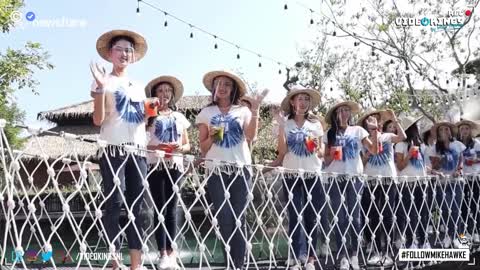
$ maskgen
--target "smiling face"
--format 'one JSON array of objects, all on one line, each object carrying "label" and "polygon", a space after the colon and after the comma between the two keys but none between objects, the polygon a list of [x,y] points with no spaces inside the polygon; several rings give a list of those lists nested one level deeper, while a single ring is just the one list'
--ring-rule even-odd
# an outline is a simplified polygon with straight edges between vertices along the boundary
[{"label": "smiling face", "polygon": [[161,82],[163,83],[158,84],[155,89],[155,97],[159,98],[160,105],[160,109],[168,107],[168,105],[172,100],[174,96],[174,90],[171,84],[166,82]]},{"label": "smiling face", "polygon": [[307,113],[310,108],[311,101],[310,100],[310,95],[304,93],[300,93],[293,96],[290,100],[290,104],[293,109],[294,114],[299,114],[303,115],[303,114]]},{"label": "smiling face", "polygon": [[225,76],[220,76],[215,78],[213,82],[213,87],[216,100],[217,99],[222,99],[231,100],[231,98],[234,87],[235,82],[230,78]]},{"label": "smiling face", "polygon": [[110,50],[110,60],[115,67],[119,67],[124,68],[128,66],[129,64],[134,62],[134,45],[129,41],[125,39],[120,39],[112,43]]}]

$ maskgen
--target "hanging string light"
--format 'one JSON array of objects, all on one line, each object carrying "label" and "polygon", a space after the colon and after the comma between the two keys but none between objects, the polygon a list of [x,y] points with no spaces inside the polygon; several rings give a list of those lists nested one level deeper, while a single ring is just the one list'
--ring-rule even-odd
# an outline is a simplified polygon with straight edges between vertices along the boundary
[{"label": "hanging string light", "polygon": [[137,7],[136,11],[137,15],[140,15],[140,1],[142,0],[137,0]]},{"label": "hanging string light", "polygon": [[[229,45],[237,48],[237,53],[236,58],[240,60],[240,50],[249,53],[253,55],[263,55],[260,53],[255,51],[241,46],[235,42],[228,40],[200,27],[195,25],[160,8],[156,5],[144,0],[137,0],[137,6],[138,4],[137,10],[139,10],[140,3],[149,7],[156,11],[163,13],[165,17],[165,21],[164,26],[167,27],[168,25],[167,16],[174,20],[184,24],[190,27],[190,38],[193,39],[194,35],[193,30],[195,29],[199,32],[209,36],[213,37],[215,41],[214,45],[214,49],[219,49],[219,41]],[[266,56],[262,56],[263,60],[258,63],[261,68],[262,63],[265,59],[272,63],[274,63],[283,67],[288,68],[288,66],[280,61],[276,59]],[[285,9],[287,9],[287,4],[285,4]],[[282,67],[279,71],[281,72]]]}]

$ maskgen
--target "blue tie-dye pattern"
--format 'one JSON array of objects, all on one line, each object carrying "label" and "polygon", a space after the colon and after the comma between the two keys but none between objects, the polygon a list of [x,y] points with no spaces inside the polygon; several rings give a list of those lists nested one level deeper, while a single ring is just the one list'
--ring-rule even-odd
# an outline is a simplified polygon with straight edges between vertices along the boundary
[{"label": "blue tie-dye pattern", "polygon": [[229,127],[224,129],[224,135],[222,141],[215,140],[215,144],[221,147],[226,148],[230,148],[235,146],[242,142],[244,134],[243,135],[243,130],[238,121],[238,117],[234,117],[228,113],[225,117],[219,114],[211,118],[210,124],[214,126],[221,126],[223,122],[223,124]]},{"label": "blue tie-dye pattern", "polygon": [[157,139],[161,142],[165,143],[174,142],[178,141],[179,137],[179,136],[176,124],[175,118],[172,118],[168,117],[170,118],[165,118],[155,122],[155,129],[154,134]]},{"label": "blue tie-dye pattern", "polygon": [[378,167],[386,165],[390,161],[392,157],[391,148],[392,147],[390,142],[382,142],[383,150],[381,153],[375,155],[371,155],[368,160],[368,163],[373,166],[375,167],[379,166]]},{"label": "blue tie-dye pattern", "polygon": [[451,149],[447,149],[443,155],[442,156],[442,168],[446,171],[451,171],[455,169],[456,169],[458,163],[459,157],[459,155],[455,150]]},{"label": "blue tie-dye pattern", "polygon": [[423,155],[421,151],[419,151],[418,158],[410,158],[410,164],[415,168],[419,169],[423,169],[424,167]]},{"label": "blue tie-dye pattern", "polygon": [[133,123],[138,124],[144,121],[145,110],[143,101],[134,102],[130,98],[126,96],[124,89],[122,87],[115,91],[114,93],[116,104],[116,109],[118,113],[122,119],[129,123]]},{"label": "blue tie-dye pattern", "polygon": [[308,136],[309,131],[303,128],[296,128],[291,130],[290,130],[288,135],[287,138],[287,144],[289,151],[290,151],[296,155],[302,157],[307,157],[313,155],[314,153],[309,152],[306,147],[305,141],[307,136]]},{"label": "blue tie-dye pattern", "polygon": [[466,149],[462,152],[464,159],[464,163],[466,163],[466,159],[469,158],[470,158],[474,157],[474,153],[472,153],[472,148],[468,148]]},{"label": "blue tie-dye pattern", "polygon": [[342,136],[337,136],[337,144],[338,146],[342,146],[342,159],[343,161],[355,159],[358,155],[359,147],[357,138],[351,136],[346,135]]}]

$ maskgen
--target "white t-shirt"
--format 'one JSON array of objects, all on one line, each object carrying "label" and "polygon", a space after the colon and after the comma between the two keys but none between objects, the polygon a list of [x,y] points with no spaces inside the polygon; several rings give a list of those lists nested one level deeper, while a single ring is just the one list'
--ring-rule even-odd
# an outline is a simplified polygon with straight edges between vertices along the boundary
[{"label": "white t-shirt", "polygon": [[[363,165],[360,157],[360,153],[362,149],[362,140],[369,135],[367,131],[363,128],[359,126],[348,126],[345,131],[344,135],[337,134],[335,146],[342,146],[342,160],[333,160],[326,169],[326,172],[342,174],[363,174]],[[326,145],[328,149],[328,138],[327,134],[323,136],[325,145]]]},{"label": "white t-shirt", "polygon": [[464,173],[469,174],[480,173],[480,164],[478,163],[471,165],[473,166],[468,166],[466,160],[467,159],[469,158],[480,159],[480,141],[476,139],[473,139],[474,143],[473,148],[468,148],[463,151],[464,160],[464,164],[463,169],[464,169]]},{"label": "white t-shirt", "polygon": [[236,163],[246,165],[250,165],[252,162],[251,156],[246,138],[244,132],[251,119],[251,112],[247,107],[243,106],[233,105],[227,114],[222,114],[217,105],[207,107],[201,110],[196,119],[196,124],[205,124],[209,126],[224,126],[224,131],[223,140],[221,141],[215,140],[211,147],[206,154],[205,158],[206,158],[205,166],[208,168],[213,168],[212,160],[218,160]]},{"label": "white t-shirt", "polygon": [[[131,80],[127,77],[119,77],[109,74],[108,84],[104,86],[105,96],[105,117],[100,130],[100,138],[111,144],[132,144],[138,147],[145,147],[147,142],[145,123],[145,113],[144,102],[146,98],[144,90],[144,85]],[[95,81],[92,84],[92,91],[96,91],[97,85]]]},{"label": "white t-shirt", "polygon": [[[369,155],[367,162],[364,169],[364,173],[369,176],[380,176],[393,177],[397,176],[397,173],[394,161],[394,151],[393,147],[392,138],[396,135],[392,133],[383,133],[379,135],[378,141],[382,144],[383,151],[375,155]],[[369,150],[363,148],[364,154]]]},{"label": "white t-shirt", "polygon": [[[161,143],[169,143],[176,142],[182,145],[183,137],[183,132],[190,127],[190,123],[182,113],[178,112],[173,112],[169,115],[158,115],[152,124],[148,129],[148,134],[149,140],[148,145],[157,145]],[[180,156],[173,156],[164,160],[168,161],[172,161],[169,165],[174,165],[178,170],[183,171],[183,158]],[[148,163],[152,164],[156,164],[158,160],[154,153],[148,153],[147,158]],[[175,151],[174,153],[179,153]]]},{"label": "white t-shirt", "polygon": [[[421,147],[420,148],[418,158],[410,158],[408,163],[406,167],[401,171],[399,173],[400,176],[425,176],[427,175],[426,170],[424,159],[423,151]],[[409,158],[409,154],[408,143],[406,142],[400,142],[396,144],[395,149],[395,153],[397,153],[402,154],[404,159],[408,159]]]},{"label": "white t-shirt", "polygon": [[309,135],[316,138],[323,136],[323,128],[320,122],[311,122],[306,120],[301,128],[298,128],[294,120],[290,119],[285,122],[284,131],[287,148],[287,152],[283,161],[283,167],[290,169],[302,169],[310,171],[317,171],[322,169],[322,160],[318,156],[316,151],[312,152],[309,152],[306,145],[306,140]]},{"label": "white t-shirt", "polygon": [[437,153],[435,144],[427,148],[426,155],[430,159],[432,155],[437,155],[441,157],[441,167],[440,172],[441,172],[447,175],[453,175],[457,169],[461,154],[466,148],[464,144],[456,140],[449,143],[449,149],[443,154]]}]

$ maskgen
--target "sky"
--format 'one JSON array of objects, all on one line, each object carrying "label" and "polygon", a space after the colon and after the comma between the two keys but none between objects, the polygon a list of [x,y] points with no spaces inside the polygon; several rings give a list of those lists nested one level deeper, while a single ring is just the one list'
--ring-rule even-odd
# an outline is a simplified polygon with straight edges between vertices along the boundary
[{"label": "sky", "polygon": [[[218,50],[214,49],[215,39],[194,30],[194,39],[190,38],[190,27],[167,16],[168,27],[164,27],[165,15],[144,4],[140,4],[140,15],[136,14],[137,0],[73,1],[47,0],[40,1],[27,0],[23,9],[19,27],[12,29],[10,33],[1,35],[0,52],[8,48],[22,48],[27,41],[39,42],[51,56],[50,61],[56,67],[52,70],[35,72],[35,77],[40,83],[37,89],[40,95],[34,95],[28,90],[19,91],[16,97],[19,104],[26,112],[26,124],[34,126],[46,124],[37,121],[36,116],[38,112],[54,109],[89,100],[89,94],[92,77],[89,70],[89,62],[97,61],[109,69],[110,65],[98,56],[95,46],[97,38],[104,32],[114,29],[128,29],[141,33],[146,38],[149,48],[145,58],[129,67],[129,76],[146,84],[155,77],[161,75],[175,75],[184,83],[185,95],[208,94],[201,82],[204,74],[209,71],[218,69],[240,71],[249,82],[256,82],[259,89],[267,88],[271,90],[267,100],[280,101],[286,93],[282,86],[285,79],[285,70],[278,75],[279,65],[240,50],[240,60],[236,59],[237,49],[218,40]],[[310,13],[304,7],[314,8],[321,2],[313,0],[291,1],[265,0],[244,0],[240,1],[224,0],[205,0],[199,1],[177,0],[173,1],[145,0],[149,3],[218,36],[288,65],[293,65],[298,59],[300,49],[310,45],[315,36],[315,25],[310,25]],[[65,22],[76,20],[76,27],[48,26],[48,22],[61,21]],[[288,10],[283,9],[284,3],[288,3]],[[258,67],[258,61],[262,61],[262,68]],[[28,21],[27,16],[34,21]]]}]

